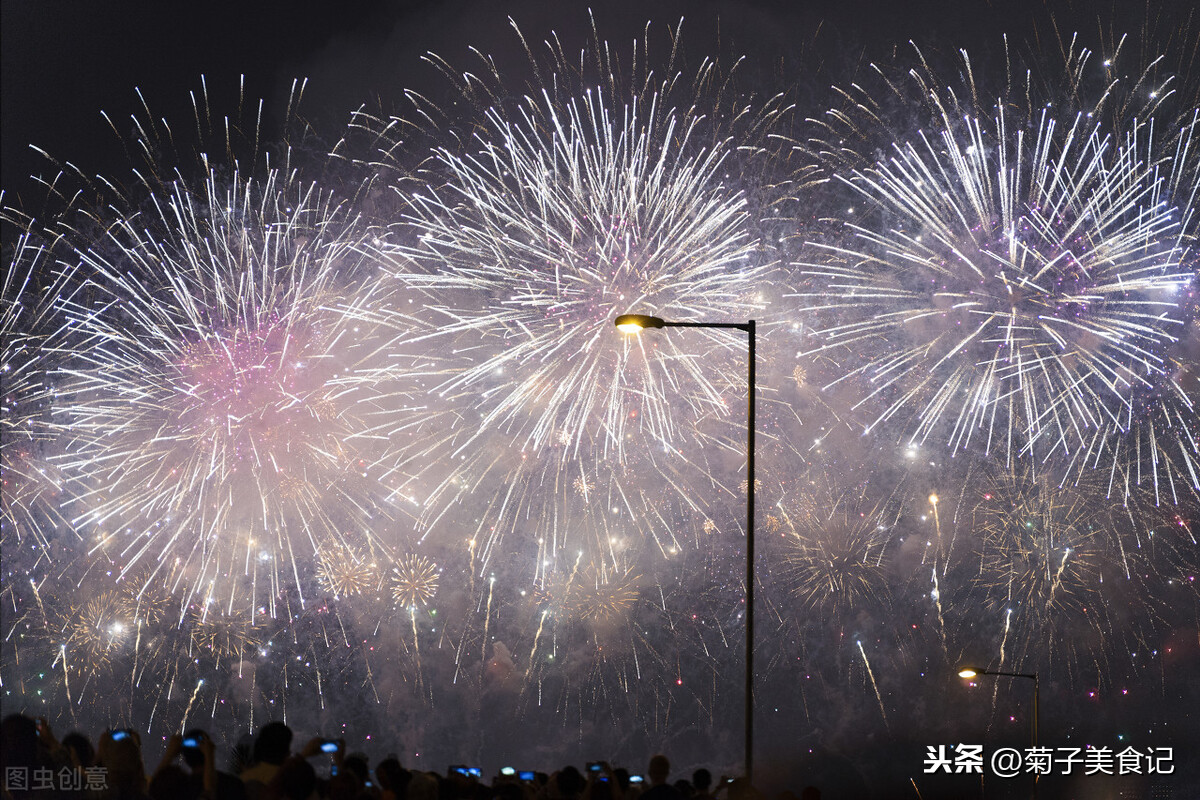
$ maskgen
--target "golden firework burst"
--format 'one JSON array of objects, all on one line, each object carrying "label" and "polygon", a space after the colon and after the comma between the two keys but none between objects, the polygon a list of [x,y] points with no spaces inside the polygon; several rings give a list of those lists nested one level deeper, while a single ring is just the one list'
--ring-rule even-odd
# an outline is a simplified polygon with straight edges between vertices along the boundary
[{"label": "golden firework burst", "polygon": [[1044,475],[1035,475],[1028,468],[985,481],[984,499],[975,510],[974,526],[982,533],[979,574],[975,581],[989,589],[987,606],[996,609],[1018,607],[1031,623],[1042,627],[1055,624],[1075,613],[1076,617],[1087,617],[1086,609],[1103,606],[1103,556],[1106,545],[1106,532],[1114,529],[1105,515],[1105,506],[1096,499],[1103,496],[1103,487],[1094,482],[1064,487]]},{"label": "golden firework burst", "polygon": [[840,513],[806,523],[802,529],[788,538],[791,547],[786,556],[786,564],[793,583],[793,593],[808,607],[845,612],[868,603],[877,604],[886,593],[886,575],[885,540],[877,534],[873,526],[854,516]]},{"label": "golden firework burst", "polygon": [[710,518],[706,518],[703,523],[702,527],[704,532],[707,534],[713,534],[717,532],[717,524]]},{"label": "golden firework burst", "polygon": [[793,370],[792,377],[798,388],[803,388],[807,382],[807,369],[801,365],[796,365]]},{"label": "golden firework burst", "polygon": [[362,594],[371,588],[376,580],[376,565],[359,556],[351,547],[340,544],[336,544],[320,550],[317,577],[322,590],[338,598]]},{"label": "golden firework burst", "polygon": [[573,484],[575,492],[581,496],[586,497],[595,490],[595,484],[585,475],[581,475],[576,477]]},{"label": "golden firework burst", "polygon": [[300,498],[304,495],[307,483],[304,479],[293,475],[282,475],[278,480],[277,486],[278,492],[281,498],[287,500],[295,500]]},{"label": "golden firework burst", "polygon": [[640,575],[631,569],[618,570],[590,567],[579,577],[577,590],[581,619],[599,622],[612,622],[621,618],[631,609],[639,594],[637,585]]},{"label": "golden firework burst", "polygon": [[392,569],[392,593],[395,604],[402,607],[409,608],[425,606],[436,595],[439,578],[439,571],[436,564],[423,556],[411,554],[401,558]]},{"label": "golden firework burst", "polygon": [[888,579],[890,563],[887,532],[892,507],[856,490],[847,490],[840,485],[838,476],[820,469],[813,471],[803,490],[785,501],[777,520],[784,547],[781,573],[785,575],[791,591],[803,607],[841,616],[862,608],[878,609],[887,605],[890,595]]},{"label": "golden firework burst", "polygon": [[181,602],[172,596],[161,578],[154,578],[151,571],[147,569],[121,582],[120,587],[121,602],[129,611],[131,620],[146,626],[154,626],[164,621],[173,614],[177,622],[180,615]]},{"label": "golden firework burst", "polygon": [[[748,493],[748,482],[746,479],[742,479],[739,484],[739,490],[744,495]],[[761,491],[763,487],[763,483],[760,479],[756,478],[754,485],[756,494]]]},{"label": "golden firework burst", "polygon": [[86,601],[72,613],[66,626],[67,637],[65,648],[70,655],[69,661],[72,667],[78,669],[93,668],[108,664],[121,649],[131,641],[136,631],[136,624],[126,599],[117,592],[105,592]]},{"label": "golden firework burst", "polygon": [[190,629],[191,640],[196,648],[211,655],[218,660],[239,658],[259,644],[258,634],[249,616],[237,610],[227,612],[220,610],[211,609],[197,617]]},{"label": "golden firework burst", "polygon": [[332,420],[338,418],[339,410],[335,401],[326,396],[324,396],[309,402],[308,406],[314,417],[320,420]]}]

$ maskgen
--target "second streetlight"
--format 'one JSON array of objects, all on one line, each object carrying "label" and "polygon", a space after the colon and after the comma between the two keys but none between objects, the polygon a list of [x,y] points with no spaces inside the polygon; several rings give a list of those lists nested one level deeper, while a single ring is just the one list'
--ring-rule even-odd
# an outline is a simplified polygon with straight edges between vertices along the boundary
[{"label": "second streetlight", "polygon": [[625,334],[635,334],[646,328],[708,328],[741,330],[748,334],[747,491],[747,513],[746,532],[747,544],[745,682],[744,735],[744,758],[746,777],[752,784],[754,680],[753,659],[754,627],[754,571],[755,557],[754,517],[755,477],[754,463],[755,445],[755,407],[756,393],[755,362],[756,335],[755,320],[739,323],[677,322],[646,315],[626,314],[615,318],[616,327]]}]

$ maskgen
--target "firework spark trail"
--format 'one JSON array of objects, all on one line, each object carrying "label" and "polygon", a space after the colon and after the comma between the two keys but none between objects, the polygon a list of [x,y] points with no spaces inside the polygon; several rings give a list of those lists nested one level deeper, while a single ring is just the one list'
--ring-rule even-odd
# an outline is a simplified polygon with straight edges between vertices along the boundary
[{"label": "firework spark trail", "polygon": [[481,661],[486,665],[488,640],[488,633],[491,621],[491,613],[495,582],[495,577],[493,574],[489,579],[487,599],[484,614],[484,622]]},{"label": "firework spark trail", "polygon": [[939,498],[937,494],[930,494],[928,501],[931,507],[935,525],[935,533],[937,540],[937,549],[936,558],[942,562],[943,576],[952,557],[952,553],[954,542],[954,538],[952,538],[948,546],[943,547],[942,531],[938,505],[939,507]]},{"label": "firework spark trail", "polygon": [[199,678],[183,714],[179,729],[181,733],[187,729],[187,721],[195,702],[199,695],[200,691],[204,684],[204,680]]},{"label": "firework spark trail", "polygon": [[881,695],[868,659],[863,647],[861,641],[855,641],[861,654],[869,677],[876,696],[884,723],[886,728],[890,729]]},{"label": "firework spark trail", "polygon": [[64,332],[57,303],[70,290],[73,274],[70,269],[56,270],[53,245],[39,242],[29,228],[30,222],[9,209],[1,210],[0,221],[20,225],[22,232],[12,249],[12,255],[0,283],[0,375],[4,376],[0,404],[0,539],[6,548],[37,549],[38,562],[55,558],[51,542],[56,530],[73,530],[61,511],[60,480],[42,452],[54,437],[47,413],[54,395],[44,355],[57,346]]},{"label": "firework spark trail", "polygon": [[424,685],[424,671],[422,666],[421,657],[416,619],[416,606],[411,604],[408,608],[410,618],[416,666],[416,678],[419,686]]},{"label": "firework spark trail", "polygon": [[1006,654],[1005,649],[1011,628],[1011,619],[1013,611],[1011,608],[1005,610],[1005,619],[1003,633],[999,647],[999,668],[1003,670],[1006,660]]},{"label": "firework spark trail", "polygon": [[943,647],[944,648],[946,644],[946,637],[945,622],[941,597],[941,592],[939,584],[936,564],[931,571],[932,588],[930,595],[934,602],[937,610],[938,628]]},{"label": "firework spark trail", "polygon": [[529,656],[529,663],[524,678],[524,685],[528,685],[529,678],[534,666],[537,649],[545,624],[546,619],[549,614],[549,610],[545,608],[540,615],[537,630],[534,636]]},{"label": "firework spark trail", "polygon": [[73,705],[71,696],[70,677],[67,659],[66,645],[64,643],[60,648],[59,656],[61,661],[63,674],[64,686],[69,707]]}]

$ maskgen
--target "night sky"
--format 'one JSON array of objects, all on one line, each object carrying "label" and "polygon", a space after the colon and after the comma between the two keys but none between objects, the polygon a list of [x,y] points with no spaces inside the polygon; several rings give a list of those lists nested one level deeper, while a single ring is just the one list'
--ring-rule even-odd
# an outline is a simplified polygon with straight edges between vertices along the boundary
[{"label": "night sky", "polygon": [[[279,135],[282,110],[295,77],[309,79],[302,113],[320,142],[332,146],[355,108],[396,111],[405,88],[439,101],[448,92],[444,78],[419,56],[431,50],[453,63],[471,63],[470,47],[494,56],[499,71],[518,83],[532,77],[506,18],[513,17],[530,43],[557,32],[569,52],[588,43],[587,4],[580,2],[434,2],[362,0],[339,2],[148,3],[4,0],[0,28],[3,205],[39,217],[44,195],[33,176],[49,177],[55,170],[31,145],[89,175],[129,176],[130,157],[100,112],[107,112],[123,138],[131,134],[130,115],[140,113],[135,87],[140,89],[154,115],[183,122],[191,117],[190,91],[205,77],[215,113],[234,104],[240,75],[245,77],[245,96],[266,99],[265,139]],[[889,62],[913,40],[926,51],[949,58],[966,47],[983,67],[1000,62],[1002,32],[1034,51],[1057,53],[1059,40],[1077,29],[1099,49],[1126,30],[1152,51],[1159,44],[1191,54],[1182,63],[1200,64],[1200,28],[1188,2],[937,0],[919,3],[822,0],[783,2],[619,2],[595,3],[595,19],[601,39],[624,44],[641,35],[648,20],[659,38],[683,16],[683,46],[689,65],[706,55],[747,54],[744,74],[765,91],[787,91],[815,117],[835,101],[829,86],[852,82],[872,61]],[[1023,681],[968,693],[945,659],[905,651],[906,676],[877,673],[888,721],[881,727],[870,682],[858,674],[855,693],[800,684],[812,676],[771,663],[760,708],[759,762],[771,789],[817,782],[830,797],[1027,797],[1028,782],[922,776],[927,745],[962,741],[1023,747],[1028,737],[1028,688]],[[1104,663],[1075,665],[1059,674],[1041,673],[1041,743],[1051,746],[1175,747],[1176,777],[1086,783],[1054,776],[1043,784],[1042,797],[1115,797],[1122,788],[1172,787],[1177,798],[1200,795],[1200,690],[1183,676],[1200,674],[1200,634],[1194,588],[1181,607],[1161,607],[1153,636],[1141,641],[1154,657],[1111,646]],[[833,640],[873,629],[864,612],[837,630],[833,623],[807,645],[792,641],[779,658],[822,660],[827,651],[835,671],[859,667]],[[738,713],[712,723],[732,726],[711,738],[735,756],[741,746]],[[703,754],[686,731],[666,743],[648,736],[645,745]],[[476,744],[468,758],[522,758],[513,744],[495,749]],[[845,704],[845,714],[813,711],[818,728],[799,718],[802,708]],[[533,752],[542,745],[539,730],[513,734]],[[481,736],[504,737],[505,709]],[[928,615],[893,621],[899,629],[930,625]],[[957,651],[964,659],[988,660],[992,641],[975,652]],[[926,492],[926,476],[909,477],[904,491]],[[1181,576],[1197,564],[1194,550],[1177,561]],[[853,458],[865,462],[879,455],[852,443]],[[401,759],[440,771],[444,767],[401,752]],[[880,647],[920,647],[899,636]],[[1194,98],[1197,72],[1181,78]],[[983,709],[963,710],[987,691]],[[1194,494],[1180,512],[1195,516]],[[5,225],[6,258],[15,231]],[[550,739],[573,733],[548,727]],[[1101,682],[1081,676],[1107,674]]]},{"label": "night sky", "polygon": [[[512,16],[533,41],[552,31],[581,43],[587,32],[586,3],[448,3],[350,1],[333,13],[322,3],[222,3],[170,8],[156,3],[3,3],[3,186],[7,192],[20,190],[23,177],[38,169],[38,160],[26,153],[31,143],[86,170],[120,167],[122,155],[100,112],[121,121],[136,109],[133,87],[141,88],[157,112],[169,118],[175,109],[187,110],[186,92],[205,74],[213,91],[222,91],[244,74],[248,97],[283,100],[295,77],[311,78],[308,116],[333,128],[361,104],[388,97],[399,87],[427,88],[433,71],[417,59],[427,50],[455,59],[474,47],[516,67],[520,63],[506,20]],[[719,41],[727,52],[752,53],[763,66],[815,46],[821,56],[805,64],[823,63],[836,72],[884,54],[911,39],[947,48],[996,46],[994,32],[1051,37],[1054,30],[1098,30],[1132,30],[1161,14],[1133,3],[821,2],[677,3],[610,2],[594,14],[602,37],[614,42],[630,42],[650,20],[665,28],[684,18],[688,47],[697,54]],[[808,86],[807,76],[795,75],[796,82]],[[824,82],[810,86],[820,96]]]}]

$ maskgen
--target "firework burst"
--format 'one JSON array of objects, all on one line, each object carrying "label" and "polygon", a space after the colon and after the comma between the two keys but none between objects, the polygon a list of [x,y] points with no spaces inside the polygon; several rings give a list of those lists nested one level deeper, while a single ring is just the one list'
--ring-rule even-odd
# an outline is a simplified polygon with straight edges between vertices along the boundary
[{"label": "firework burst", "polygon": [[93,673],[97,670],[111,666],[115,660],[129,652],[134,641],[136,629],[131,610],[117,592],[106,592],[83,601],[70,615],[63,628],[65,639],[62,648],[65,667],[81,673]]},{"label": "firework burst", "polygon": [[1109,601],[1115,583],[1123,577],[1114,559],[1117,544],[1108,537],[1113,520],[1097,501],[1096,486],[1084,487],[1057,486],[1049,477],[1024,470],[985,477],[981,485],[981,502],[972,510],[971,525],[981,536],[963,569],[971,574],[968,589],[982,589],[989,626],[998,626],[998,658],[1018,665],[1032,659],[1064,660],[1067,669],[1105,664],[1111,647],[1128,632],[1113,626]]},{"label": "firework burst", "polygon": [[337,544],[322,548],[318,555],[317,578],[322,590],[331,594],[335,598],[364,594],[377,584],[377,569],[375,563],[369,563],[348,546]]},{"label": "firework burst", "polygon": [[[449,112],[412,95],[410,118],[357,116],[356,127],[370,137],[373,182],[395,189],[392,234],[375,249],[392,267],[383,284],[404,301],[392,304],[405,328],[417,307],[426,329],[415,340],[445,356],[428,379],[430,391],[446,406],[461,409],[425,427],[429,437],[419,451],[452,453],[453,472],[439,477],[424,507],[430,525],[452,501],[494,484],[527,491],[548,486],[543,461],[552,460],[576,479],[575,460],[633,461],[649,450],[660,455],[648,469],[669,474],[685,446],[728,445],[730,416],[744,387],[737,338],[699,330],[686,337],[622,338],[611,327],[615,316],[634,309],[679,319],[745,319],[761,306],[774,259],[759,233],[743,164],[766,162],[768,149],[782,147],[769,134],[791,110],[780,97],[752,103],[733,89],[732,75],[707,59],[698,71],[667,70],[665,81],[647,70],[640,42],[628,68],[613,63],[609,46],[597,39],[581,59],[568,56],[554,40],[547,60],[526,50],[537,84],[518,90],[490,64],[469,81],[443,60],[431,57],[460,95]],[[584,494],[631,491],[588,473]],[[413,142],[429,143],[428,156],[413,162]]]},{"label": "firework burst", "polygon": [[872,223],[846,222],[847,245],[815,244],[825,257],[804,269],[827,288],[807,296],[823,310],[851,318],[824,326],[825,346],[872,355],[847,373],[845,380],[861,379],[880,409],[868,429],[897,421],[909,442],[941,441],[958,450],[972,447],[1010,459],[1029,452],[1071,452],[1086,448],[1099,430],[1126,426],[1147,393],[1171,390],[1169,353],[1184,333],[1188,312],[1185,299],[1196,283],[1190,255],[1191,191],[1180,192],[1183,175],[1172,171],[1172,152],[1152,156],[1153,126],[1148,123],[1118,141],[1083,116],[1063,123],[1043,113],[1031,138],[999,108],[993,120],[973,116],[958,124],[945,112],[938,131],[894,146],[891,159],[851,173],[845,184],[879,214]]},{"label": "firework burst", "polygon": [[188,629],[192,645],[199,651],[219,664],[223,661],[241,660],[247,652],[258,646],[261,640],[259,634],[248,615],[237,610],[227,611],[209,608],[198,614]]},{"label": "firework burst", "polygon": [[396,606],[407,609],[422,608],[428,605],[437,592],[440,575],[437,565],[426,558],[418,555],[408,555],[398,560],[391,572],[392,597]]},{"label": "firework burst", "polygon": [[[411,198],[408,221],[421,244],[397,252],[397,258],[427,267],[425,272],[397,272],[400,279],[429,293],[431,310],[444,319],[443,335],[476,337],[482,358],[447,381],[438,391],[449,393],[474,392],[484,397],[483,427],[509,430],[523,446],[538,449],[563,440],[576,445],[599,422],[605,447],[620,454],[630,429],[645,430],[665,442],[681,438],[678,412],[662,400],[667,386],[682,387],[684,401],[694,415],[726,412],[718,377],[690,350],[681,349],[671,338],[649,346],[615,336],[610,325],[617,314],[631,308],[683,319],[745,317],[754,306],[744,298],[765,272],[750,259],[756,245],[746,231],[745,200],[719,180],[723,151],[692,148],[689,124],[667,109],[634,107],[618,119],[591,94],[563,106],[530,104],[513,120],[492,111],[474,152],[461,156],[442,149],[435,156],[448,177]],[[642,407],[634,416],[627,406],[635,398]]]},{"label": "firework burst", "polygon": [[872,504],[862,493],[839,490],[829,475],[819,474],[810,480],[800,482],[793,496],[781,499],[776,507],[774,540],[783,538],[782,572],[791,592],[804,609],[822,609],[839,617],[857,610],[885,608],[890,599],[889,522],[885,505]]},{"label": "firework burst", "polygon": [[272,596],[289,572],[298,575],[295,559],[308,557],[347,526],[366,531],[364,545],[379,547],[366,520],[379,511],[367,496],[366,424],[355,414],[364,384],[353,367],[362,360],[360,330],[336,308],[342,283],[351,281],[359,260],[351,251],[360,233],[342,207],[314,187],[284,183],[276,172],[263,181],[235,177],[224,185],[212,173],[197,191],[180,181],[165,196],[153,196],[148,213],[116,220],[101,241],[78,254],[91,276],[80,294],[66,306],[77,339],[72,343],[56,420],[69,434],[60,466],[73,475],[81,509],[76,520],[98,529],[118,530],[125,571],[153,561],[157,569],[182,571],[194,590],[238,576]]}]

